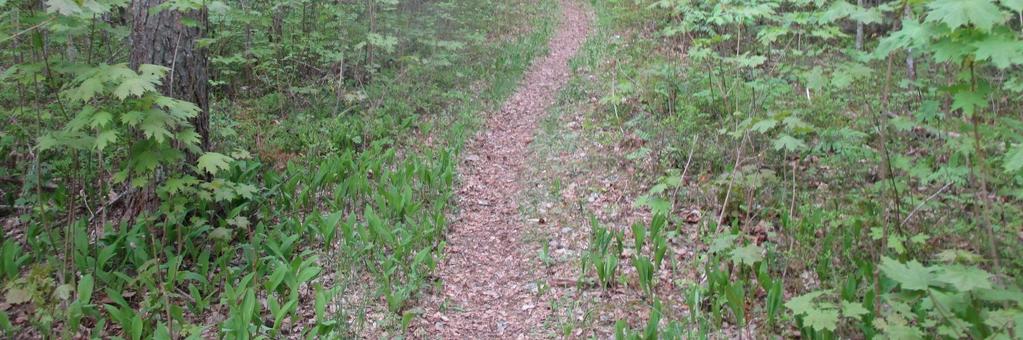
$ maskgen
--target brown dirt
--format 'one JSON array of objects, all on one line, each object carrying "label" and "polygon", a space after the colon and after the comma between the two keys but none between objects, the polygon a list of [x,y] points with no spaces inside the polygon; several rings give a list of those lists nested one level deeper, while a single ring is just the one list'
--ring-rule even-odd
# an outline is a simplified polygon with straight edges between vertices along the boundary
[{"label": "brown dirt", "polygon": [[448,230],[445,256],[436,273],[444,288],[422,300],[423,316],[413,326],[413,333],[419,337],[456,339],[471,338],[533,338],[542,336],[541,325],[550,312],[541,296],[531,291],[541,274],[536,268],[536,254],[523,245],[525,237],[535,226],[520,215],[516,199],[521,191],[529,150],[537,126],[555,100],[558,92],[570,77],[568,62],[582,45],[589,32],[592,19],[589,10],[575,0],[561,0],[562,21],[549,44],[549,55],[534,62],[517,90],[498,113],[489,117],[482,132],[467,146],[465,159],[459,170],[461,180],[458,205],[460,213]]}]

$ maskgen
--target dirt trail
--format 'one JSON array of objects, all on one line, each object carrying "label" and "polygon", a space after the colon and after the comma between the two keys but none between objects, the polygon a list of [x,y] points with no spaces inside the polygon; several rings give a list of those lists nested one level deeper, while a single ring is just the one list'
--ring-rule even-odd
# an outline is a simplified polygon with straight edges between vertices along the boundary
[{"label": "dirt trail", "polygon": [[576,0],[561,0],[561,21],[549,45],[549,55],[535,61],[515,92],[499,112],[489,117],[483,131],[467,145],[465,161],[460,165],[459,215],[449,226],[445,258],[436,272],[443,285],[443,291],[423,299],[424,313],[413,334],[428,338],[462,339],[469,338],[532,338],[542,336],[542,323],[549,313],[547,304],[536,295],[534,284],[541,274],[536,270],[537,254],[524,243],[524,237],[536,224],[529,223],[520,215],[515,200],[520,192],[529,146],[537,126],[570,76],[568,60],[574,56],[590,31],[591,15],[588,9]]}]

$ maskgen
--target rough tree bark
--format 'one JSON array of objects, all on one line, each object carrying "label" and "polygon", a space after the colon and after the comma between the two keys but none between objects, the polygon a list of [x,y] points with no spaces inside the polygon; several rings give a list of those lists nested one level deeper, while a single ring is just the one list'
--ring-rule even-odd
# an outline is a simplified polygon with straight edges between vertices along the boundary
[{"label": "rough tree bark", "polygon": [[[210,143],[209,134],[208,65],[208,60],[205,49],[197,46],[197,40],[203,37],[207,16],[205,10],[184,12],[168,9],[155,12],[154,8],[170,0],[133,0],[130,7],[132,22],[130,66],[135,69],[142,64],[154,64],[171,68],[163,82],[161,92],[165,95],[194,103],[202,110],[191,122],[200,137],[200,146],[202,150],[209,150]],[[186,25],[182,19],[190,21],[193,25]]]},{"label": "rough tree bark", "polygon": [[[157,11],[156,7],[171,0],[132,0],[128,13],[131,19],[131,28],[130,43],[131,47],[130,66],[136,70],[141,64],[151,64],[164,66],[170,69],[163,80],[160,91],[164,95],[194,103],[200,108],[199,115],[189,120],[200,137],[199,146],[203,152],[210,149],[208,81],[208,60],[205,49],[198,47],[197,40],[203,37],[207,15],[204,10],[185,12],[168,9]],[[157,202],[154,186],[147,186],[136,191],[132,190],[125,203],[124,217],[132,221],[142,212],[152,210]],[[190,163],[199,156],[190,152],[186,158]],[[192,25],[186,25],[182,19],[186,19]]]}]

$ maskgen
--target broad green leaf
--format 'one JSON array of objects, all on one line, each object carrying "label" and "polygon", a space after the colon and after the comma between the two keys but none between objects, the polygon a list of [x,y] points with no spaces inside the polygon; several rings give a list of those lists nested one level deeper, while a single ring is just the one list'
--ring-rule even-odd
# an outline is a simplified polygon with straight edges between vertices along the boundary
[{"label": "broad green leaf", "polygon": [[906,290],[925,290],[930,286],[933,281],[933,276],[932,269],[925,267],[918,262],[914,260],[904,264],[887,257],[883,257],[879,268],[884,275],[897,282]]},{"label": "broad green leaf", "polygon": [[833,332],[837,329],[837,325],[839,314],[837,310],[831,309],[825,309],[819,310],[807,314],[804,319],[804,322],[806,326],[810,327],[816,331],[821,331],[828,330]]},{"label": "broad green leaf", "polygon": [[252,185],[246,183],[242,183],[235,186],[235,190],[238,196],[242,197],[246,199],[251,199],[255,193],[256,193],[260,190],[258,188]]},{"label": "broad green leaf", "polygon": [[119,99],[123,100],[130,95],[133,96],[140,97],[147,92],[155,92],[156,90],[155,84],[160,81],[138,75],[129,69],[128,71],[119,76],[121,81],[113,93]]},{"label": "broad green leaf", "polygon": [[142,112],[138,111],[131,111],[122,115],[121,118],[122,123],[126,124],[130,126],[134,127],[141,123],[146,116],[146,114]]},{"label": "broad green leaf", "polygon": [[1023,167],[1023,144],[1015,144],[1008,151],[1003,158],[1003,168],[1006,173],[1014,173],[1020,171]]},{"label": "broad green leaf", "polygon": [[1006,69],[1014,65],[1023,64],[1023,42],[1011,36],[1001,34],[989,35],[985,39],[975,42],[972,44],[976,49],[975,55],[977,60],[990,60],[992,64],[1000,69]]},{"label": "broad green leaf", "polygon": [[774,149],[779,151],[784,150],[788,152],[794,152],[806,148],[807,146],[803,141],[791,136],[787,134],[783,134],[773,141],[773,145]]},{"label": "broad green leaf", "polygon": [[947,249],[937,254],[936,258],[940,261],[948,263],[976,263],[982,260],[982,257],[971,252],[966,250],[951,249]]},{"label": "broad green leaf", "polygon": [[708,251],[711,253],[716,253],[729,248],[733,246],[735,241],[738,237],[738,235],[732,234],[722,234],[715,237],[710,246]]},{"label": "broad green leaf", "polygon": [[68,95],[71,100],[82,102],[86,102],[93,98],[97,94],[104,90],[104,86],[102,80],[96,76],[85,80],[77,87],[71,90]]},{"label": "broad green leaf", "polygon": [[60,143],[54,136],[50,134],[46,134],[41,136],[37,138],[37,147],[39,151],[45,151],[50,149],[60,144]]},{"label": "broad green leaf", "polygon": [[765,133],[776,126],[778,122],[773,119],[765,119],[758,122],[751,127],[751,130],[756,131],[761,133]]},{"label": "broad green leaf", "polygon": [[160,189],[165,192],[172,195],[183,191],[187,188],[190,188],[198,184],[198,180],[194,177],[190,176],[184,176],[182,177],[168,178],[161,186]]},{"label": "broad green leaf", "polygon": [[927,4],[929,11],[926,17],[927,22],[941,22],[954,29],[970,24],[984,31],[990,31],[993,26],[1004,21],[1005,17],[997,5],[994,4],[992,0],[937,0]]},{"label": "broad green leaf", "polygon": [[[187,146],[195,146],[199,145],[200,140],[201,136],[191,128],[189,128],[184,130],[180,131],[175,135],[175,139],[179,142]],[[233,155],[232,153],[232,158],[238,159]]]},{"label": "broad green leaf", "polygon": [[733,250],[731,256],[733,261],[740,264],[745,264],[751,266],[760,261],[763,260],[763,249],[755,244],[750,244],[750,245],[739,247]]},{"label": "broad green leaf", "polygon": [[146,138],[152,139],[159,143],[161,143],[173,137],[173,134],[167,129],[171,124],[171,118],[158,110],[150,110],[139,127],[143,132]]},{"label": "broad green leaf", "polygon": [[861,303],[856,302],[842,301],[842,306],[841,310],[843,316],[850,318],[858,318],[863,315],[866,315],[870,313],[867,309],[865,309]]},{"label": "broad green leaf", "polygon": [[974,266],[949,265],[942,267],[937,279],[951,285],[957,290],[963,292],[979,289],[992,289],[990,278],[991,274],[981,269]]},{"label": "broad green leaf", "polygon": [[94,282],[93,278],[91,274],[87,274],[80,279],[77,289],[78,299],[82,304],[87,305],[91,303],[91,299],[94,287]]},{"label": "broad green leaf", "polygon": [[113,120],[113,116],[108,112],[104,111],[100,111],[92,115],[90,125],[90,127],[94,128],[105,127]]},{"label": "broad green leaf", "polygon": [[230,165],[229,163],[233,161],[230,157],[216,152],[207,152],[198,158],[197,165],[200,170],[207,172],[213,175],[220,171],[229,169]]},{"label": "broad green leaf", "polygon": [[953,97],[952,109],[955,110],[960,109],[968,116],[972,116],[975,112],[988,106],[988,102],[986,98],[978,92],[966,90],[960,90],[955,93]]},{"label": "broad green leaf", "polygon": [[948,62],[959,63],[968,56],[973,54],[976,48],[971,44],[964,43],[950,38],[944,38],[930,45],[930,50],[933,52],[932,57],[936,62]]},{"label": "broad green leaf", "polygon": [[879,59],[884,59],[892,52],[896,50],[903,49],[920,47],[928,44],[934,35],[934,29],[933,24],[921,23],[912,19],[903,19],[901,29],[882,39],[873,53],[873,57]]},{"label": "broad green leaf", "polygon": [[828,292],[827,290],[819,290],[802,295],[791,299],[785,303],[786,308],[792,310],[793,314],[796,315],[806,314],[817,309],[816,308],[812,300]]}]

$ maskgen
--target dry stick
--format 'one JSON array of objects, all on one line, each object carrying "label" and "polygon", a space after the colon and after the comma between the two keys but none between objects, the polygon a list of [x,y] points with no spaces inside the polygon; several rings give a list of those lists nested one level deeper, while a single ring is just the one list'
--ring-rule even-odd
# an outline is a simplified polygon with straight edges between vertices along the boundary
[{"label": "dry stick", "polygon": [[792,164],[791,176],[792,182],[792,194],[790,198],[789,218],[792,218],[794,214],[794,207],[796,199],[797,180],[797,176],[796,172],[798,167],[798,158],[797,161]]},{"label": "dry stick", "polygon": [[[980,173],[975,175],[980,182],[981,186],[981,201],[983,202],[981,215],[987,237],[989,251],[993,261],[996,272],[1001,274],[1001,261],[997,248],[990,216],[989,217],[991,204],[990,199],[990,194],[986,177],[987,167],[985,162],[986,154],[982,148],[980,131],[979,133],[980,112],[974,112],[972,119],[972,125],[976,157],[974,162],[977,166]],[[970,62],[971,92],[976,92],[976,84],[975,63]]]},{"label": "dry stick", "polygon": [[944,186],[920,203],[907,215],[905,219],[902,220],[901,224],[906,225],[911,218],[928,202],[944,191],[951,186],[952,182],[947,182]]},{"label": "dry stick", "polygon": [[51,17],[37,24],[16,33],[1,40],[0,39],[0,43],[6,42],[6,41],[14,39],[21,35],[25,34],[34,30],[54,20],[57,17]]},{"label": "dry stick", "polygon": [[680,181],[672,194],[672,211],[676,210],[675,209],[675,205],[678,191],[679,191],[680,187],[684,184],[685,178],[689,169],[694,151],[697,144],[699,140],[699,136],[698,134],[694,136],[694,139],[687,157],[687,161],[685,165],[682,173],[680,177]]},{"label": "dry stick", "polygon": [[[883,177],[889,177],[893,192],[893,199],[896,206],[896,222],[902,222],[899,215],[900,205],[897,188],[894,182],[890,156],[888,152],[886,129],[881,126],[880,111],[871,109],[873,111],[875,126],[878,132],[886,166],[881,172]],[[884,87],[882,95],[882,103],[883,109],[888,110],[890,107],[890,89],[893,60],[892,55],[888,53]],[[874,286],[874,304],[875,314],[880,314],[880,279],[879,269],[876,265],[873,272]],[[882,237],[880,241],[880,248],[875,251],[875,263],[879,262],[881,254],[887,246],[887,241],[889,233],[889,225],[887,217],[882,230]]]}]

